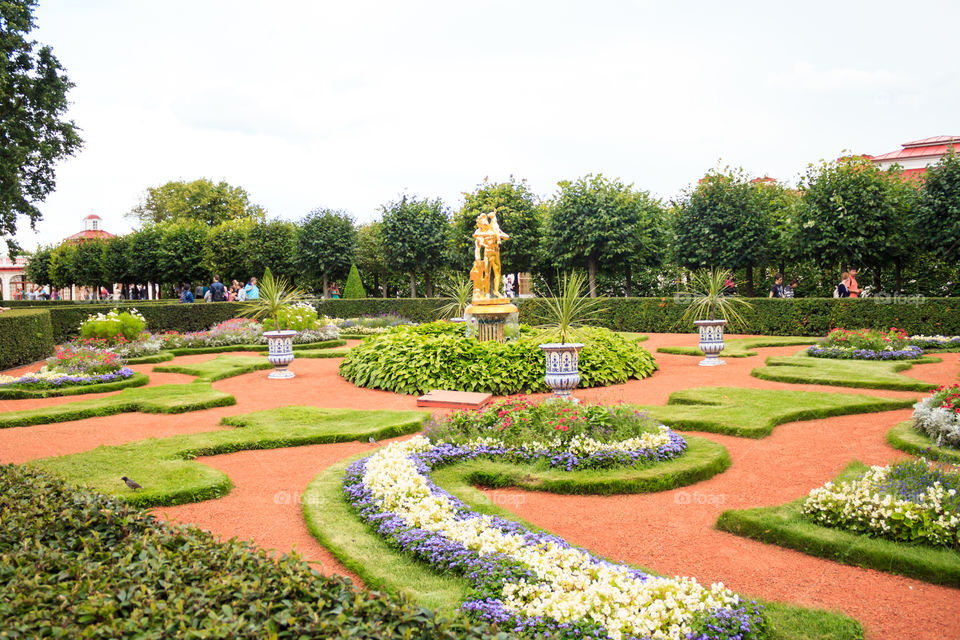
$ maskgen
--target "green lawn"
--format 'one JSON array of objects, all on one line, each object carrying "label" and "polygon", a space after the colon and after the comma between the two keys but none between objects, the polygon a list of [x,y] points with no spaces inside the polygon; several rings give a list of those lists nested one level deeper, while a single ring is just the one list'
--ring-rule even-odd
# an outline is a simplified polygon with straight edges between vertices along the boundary
[{"label": "green lawn", "polygon": [[[903,543],[835,528],[820,526],[802,515],[804,497],[781,506],[724,511],[718,519],[715,528],[746,537],[781,546],[844,563],[912,577],[932,583],[960,587],[960,551],[917,544]],[[835,482],[851,479],[869,469],[864,463],[853,462],[836,478]]]},{"label": "green lawn", "polygon": [[203,362],[187,364],[154,366],[153,371],[179,373],[196,376],[210,381],[214,381],[259,370],[273,368],[272,364],[263,357],[255,356],[220,355],[213,359]]},{"label": "green lawn", "polygon": [[887,361],[889,362],[848,360],[809,357],[804,351],[792,356],[767,358],[765,367],[753,369],[751,375],[761,379],[784,382],[909,391],[926,391],[936,388],[937,385],[916,380],[899,374],[915,365],[939,361],[938,357],[924,357],[915,360]]},{"label": "green lawn", "polygon": [[[269,348],[267,344],[241,344],[237,345],[227,345],[204,347],[184,347],[172,349],[169,352],[176,356],[209,353],[217,353],[241,351],[249,351],[266,353]],[[316,350],[320,349],[344,346],[347,342],[342,339],[337,339],[313,343],[293,344],[293,351],[306,350]]]},{"label": "green lawn", "polygon": [[340,358],[345,356],[350,350],[349,346],[348,348],[317,349],[296,351],[294,356],[297,358]]},{"label": "green lawn", "polygon": [[106,382],[94,384],[69,386],[45,389],[36,389],[21,387],[0,387],[0,400],[11,399],[42,398],[63,396],[80,395],[113,391],[125,388],[145,386],[149,381],[149,377],[141,373],[136,373],[131,377],[111,382]]},{"label": "green lawn", "polygon": [[932,438],[915,430],[912,425],[914,421],[908,420],[897,425],[887,433],[887,441],[891,446],[914,455],[921,455],[931,460],[937,460],[949,463],[960,464],[960,449],[944,446],[937,446]]},{"label": "green lawn", "polygon": [[626,338],[631,339],[637,342],[641,342],[649,340],[649,336],[645,334],[634,332],[622,332],[618,331],[617,333],[622,336]]},{"label": "green lawn", "polygon": [[[210,499],[227,494],[232,486],[228,477],[219,471],[193,461],[194,457],[254,449],[267,449],[358,440],[389,438],[419,431],[429,414],[415,411],[367,411],[292,406],[223,418],[222,423],[239,428],[144,440],[115,446],[102,446],[86,452],[32,461],[29,465],[61,477],[71,483],[123,498],[129,502],[141,506],[173,505]],[[143,486],[143,490],[135,492],[127,488],[119,478],[124,475],[133,478]]]},{"label": "green lawn", "polygon": [[234,396],[213,389],[208,381],[199,381],[189,384],[176,384],[142,388],[126,389],[115,395],[101,398],[91,399],[28,410],[12,411],[0,413],[0,428],[18,427],[76,420],[128,412],[161,413],[179,413],[236,404]]},{"label": "green lawn", "polygon": [[[759,355],[754,349],[765,347],[772,347],[802,345],[809,345],[817,343],[820,339],[815,337],[785,336],[770,336],[768,337],[746,338],[734,338],[725,340],[725,348],[721,353],[721,357],[732,357],[739,358]],[[676,346],[672,347],[659,347],[656,352],[677,355],[686,355],[702,357],[706,355],[695,346]],[[692,334],[692,342],[697,336]]]},{"label": "green lawn", "polygon": [[[355,516],[343,494],[341,480],[346,467],[359,455],[324,470],[310,483],[303,497],[304,514],[311,533],[347,567],[359,576],[368,587],[406,596],[442,615],[451,615],[471,592],[466,579],[450,574],[439,574],[425,564],[391,547]],[[842,614],[779,603],[763,602],[774,628],[771,640],[862,640],[863,629],[856,621]],[[495,515],[521,522],[533,531],[541,530],[490,501],[483,493],[473,488],[465,477],[463,465],[453,465],[436,471],[431,475],[435,482],[479,512]]]},{"label": "green lawn", "polygon": [[667,405],[654,405],[641,407],[656,419],[676,429],[704,431],[754,438],[761,438],[770,434],[775,426],[789,422],[816,419],[833,416],[882,411],[911,407],[915,399],[888,399],[865,395],[782,390],[748,389],[729,387],[704,387],[674,392],[670,395]]}]

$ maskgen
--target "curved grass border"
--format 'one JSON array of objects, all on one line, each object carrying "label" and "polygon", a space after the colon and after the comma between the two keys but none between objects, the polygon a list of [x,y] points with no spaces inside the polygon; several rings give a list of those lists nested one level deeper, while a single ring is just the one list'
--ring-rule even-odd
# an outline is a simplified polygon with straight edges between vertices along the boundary
[{"label": "curved grass border", "polygon": [[[194,461],[195,457],[217,455],[246,450],[269,449],[395,437],[420,431],[429,414],[415,411],[372,411],[291,406],[221,418],[221,424],[240,428],[149,439],[113,446],[103,446],[84,452],[32,461],[27,464],[60,477],[69,482],[119,497],[132,504],[143,507],[166,506],[202,501],[225,496],[233,486],[229,477],[221,471]],[[124,474],[143,484],[143,490],[131,491],[119,480]]]},{"label": "curved grass border", "polygon": [[242,356],[220,355],[213,359],[195,363],[154,366],[153,371],[158,372],[178,373],[195,376],[199,379],[214,381],[245,374],[260,370],[268,369],[274,366],[267,359],[256,356]]},{"label": "curved grass border", "polygon": [[[842,563],[910,577],[935,584],[960,587],[960,551],[877,538],[837,528],[824,527],[803,517],[802,510],[805,497],[780,506],[724,511],[718,518],[714,528],[737,535],[781,546]],[[870,468],[861,462],[851,462],[834,481],[850,480]]]},{"label": "curved grass border", "polygon": [[466,483],[491,488],[514,487],[526,490],[565,494],[607,495],[658,492],[692,484],[709,478],[727,469],[731,464],[728,452],[724,446],[704,438],[684,436],[688,444],[687,450],[677,458],[653,463],[640,468],[627,467],[596,470],[563,471],[530,464],[514,464],[487,459],[467,461],[456,465]]},{"label": "curved grass border", "polygon": [[134,373],[134,375],[124,379],[110,382],[45,389],[36,389],[9,387],[0,387],[0,400],[60,397],[115,391],[120,389],[144,386],[149,383],[149,378],[146,374]]},{"label": "curved grass border", "polygon": [[[765,366],[752,369],[750,376],[765,380],[790,383],[904,391],[929,391],[935,389],[938,385],[909,378],[898,374],[911,368],[915,365],[940,362],[941,358],[926,356],[912,360],[888,361],[867,361],[839,359],[812,358],[804,354],[791,356],[773,356],[766,359]],[[838,367],[847,369],[847,377],[831,377],[827,374],[832,364],[835,371]],[[855,369],[847,366],[849,364],[868,368],[858,373]],[[878,372],[879,377],[869,378],[870,369]]]},{"label": "curved grass border", "polygon": [[[470,586],[465,578],[449,574],[440,574],[411,556],[392,547],[358,518],[345,498],[342,489],[342,477],[348,465],[367,454],[359,454],[326,469],[313,479],[306,489],[302,501],[304,516],[310,533],[346,567],[362,579],[368,588],[382,590],[393,595],[405,596],[443,615],[454,615],[469,593]],[[863,629],[857,621],[841,613],[803,607],[776,602],[762,602],[774,627],[770,640],[863,640]],[[544,531],[492,502],[486,495],[470,486],[458,472],[459,465],[442,468],[431,474],[435,482],[479,512],[496,515],[519,522],[533,531]],[[657,573],[638,566],[650,575]]]},{"label": "curved grass border", "polygon": [[169,361],[174,358],[174,354],[169,351],[160,351],[159,353],[139,357],[126,359],[126,364],[151,364]]},{"label": "curved grass border", "polygon": [[[770,347],[795,346],[816,344],[821,338],[794,336],[785,337],[771,336],[758,338],[734,338],[726,341],[725,348],[721,353],[723,357],[730,357],[739,358],[755,356],[759,353],[751,349]],[[701,357],[705,355],[699,348],[690,346],[658,347],[657,352],[675,355],[685,355]]]},{"label": "curved grass border", "polygon": [[932,438],[913,429],[913,420],[908,420],[893,427],[886,435],[887,442],[895,448],[917,456],[922,456],[930,460],[936,460],[960,465],[960,450],[936,445]]},{"label": "curved grass border", "polygon": [[344,349],[337,348],[318,350],[306,350],[295,352],[295,357],[298,358],[318,359],[329,358],[340,358],[345,357],[350,350],[350,348],[342,348]]},{"label": "curved grass border", "polygon": [[[208,353],[222,353],[236,351],[267,352],[270,346],[263,344],[238,344],[236,345],[228,345],[204,347],[184,347],[167,350],[175,356],[203,354]],[[346,345],[346,340],[342,339],[331,340],[312,343],[294,344],[293,351],[306,350],[312,350],[338,347]]]}]

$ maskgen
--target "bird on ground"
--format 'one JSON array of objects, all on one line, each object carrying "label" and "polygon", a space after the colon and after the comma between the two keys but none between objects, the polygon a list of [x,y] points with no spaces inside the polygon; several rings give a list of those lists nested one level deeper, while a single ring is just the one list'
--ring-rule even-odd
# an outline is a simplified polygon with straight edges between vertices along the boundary
[{"label": "bird on ground", "polygon": [[377,442],[377,440],[373,437],[372,436],[368,438],[368,442],[372,444],[376,444]]},{"label": "bird on ground", "polygon": [[125,476],[120,477],[130,489],[135,490],[139,490],[143,488],[140,484],[133,480],[132,480]]}]

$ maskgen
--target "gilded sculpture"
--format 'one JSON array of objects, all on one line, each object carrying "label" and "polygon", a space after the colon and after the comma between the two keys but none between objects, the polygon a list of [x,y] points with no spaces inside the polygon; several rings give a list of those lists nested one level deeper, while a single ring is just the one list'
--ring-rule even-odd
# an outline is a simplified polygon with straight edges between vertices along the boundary
[{"label": "gilded sculpture", "polygon": [[507,301],[501,291],[501,283],[502,279],[500,259],[500,242],[509,239],[509,235],[503,232],[499,226],[495,208],[490,214],[479,214],[476,219],[477,227],[473,234],[475,246],[475,260],[469,276],[474,283],[473,294],[473,304],[497,304]]}]

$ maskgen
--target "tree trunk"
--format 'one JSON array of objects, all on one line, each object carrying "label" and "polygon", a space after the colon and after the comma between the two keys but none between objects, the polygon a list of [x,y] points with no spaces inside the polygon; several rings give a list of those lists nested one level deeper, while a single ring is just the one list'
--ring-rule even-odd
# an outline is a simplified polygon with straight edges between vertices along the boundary
[{"label": "tree trunk", "polygon": [[627,267],[625,277],[625,293],[626,297],[633,297],[633,292],[632,273],[629,267]]},{"label": "tree trunk", "polygon": [[323,277],[323,291],[322,298],[326,299],[329,297],[328,280],[328,273],[324,270]]},{"label": "tree trunk", "polygon": [[427,298],[433,298],[433,284],[431,279],[429,275],[425,273],[425,294]]},{"label": "tree trunk", "polygon": [[746,277],[746,297],[754,297],[754,282],[753,265],[747,265],[745,277]]},{"label": "tree trunk", "polygon": [[596,276],[597,266],[596,259],[591,256],[588,260],[588,269],[589,291],[590,298],[597,298],[596,289]]},{"label": "tree trunk", "polygon": [[416,298],[416,277],[414,273],[410,273],[411,298]]},{"label": "tree trunk", "polygon": [[902,269],[900,261],[894,262],[895,280],[895,294],[903,294],[903,288]]},{"label": "tree trunk", "polygon": [[388,296],[388,281],[385,273],[383,275],[382,296],[385,300]]},{"label": "tree trunk", "polygon": [[877,266],[874,272],[873,277],[873,285],[874,289],[873,294],[875,295],[880,292],[882,288],[881,281],[881,267]]}]

